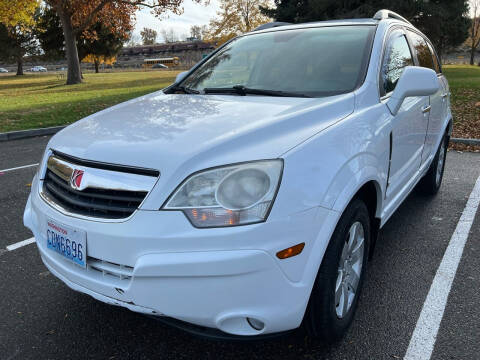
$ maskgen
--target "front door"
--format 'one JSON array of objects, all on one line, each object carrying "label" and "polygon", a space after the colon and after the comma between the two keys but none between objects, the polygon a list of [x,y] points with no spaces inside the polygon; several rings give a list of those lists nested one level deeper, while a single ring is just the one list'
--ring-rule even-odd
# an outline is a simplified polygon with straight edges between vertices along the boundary
[{"label": "front door", "polygon": [[438,144],[438,141],[441,137],[444,114],[444,101],[445,85],[441,78],[443,77],[438,59],[435,54],[432,47],[423,36],[416,32],[408,30],[407,33],[409,39],[411,43],[418,66],[429,68],[433,70],[438,74],[440,87],[438,91],[430,97],[430,104],[427,133],[425,140],[425,147],[422,156],[422,165],[427,162],[429,162],[435,156]]},{"label": "front door", "polygon": [[[391,157],[386,196],[387,203],[409,190],[409,185],[418,173],[421,163],[429,117],[430,104],[428,96],[406,98],[397,114],[391,119]],[[386,102],[393,91],[405,67],[414,65],[414,61],[405,33],[402,29],[396,29],[389,35],[383,61],[381,78],[383,95],[382,101]]]}]

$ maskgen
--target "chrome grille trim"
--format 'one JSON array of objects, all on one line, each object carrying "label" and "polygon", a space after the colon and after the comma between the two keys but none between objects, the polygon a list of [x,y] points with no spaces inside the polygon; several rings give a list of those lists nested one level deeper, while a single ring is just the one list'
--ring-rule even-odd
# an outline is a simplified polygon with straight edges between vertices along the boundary
[{"label": "chrome grille trim", "polygon": [[82,181],[82,187],[78,190],[83,190],[87,188],[103,189],[108,190],[131,191],[143,191],[147,192],[151,190],[157,179],[156,177],[109,170],[105,170],[78,165],[66,161],[60,158],[55,155],[51,155],[47,161],[47,171],[48,169],[68,183],[75,169],[85,171]]},{"label": "chrome grille trim", "polygon": [[53,150],[50,151],[58,158],[60,158],[70,163],[91,168],[96,168],[104,170],[115,171],[124,173],[128,173],[140,175],[144,175],[153,177],[157,177],[161,174],[158,170],[146,168],[132,166],[128,166],[90,160],[82,159]]},{"label": "chrome grille trim", "polygon": [[[79,160],[82,165],[87,163],[92,166],[81,165],[65,159],[63,154],[50,153],[48,157],[39,189],[41,197],[50,205],[59,211],[67,215],[99,221],[118,221],[128,219],[140,206],[157,181],[159,176],[148,175],[144,174],[160,174],[155,170],[124,167],[116,165]],[[80,187],[73,183],[74,171],[83,171]],[[105,165],[108,169],[102,169],[101,165]],[[125,168],[126,172],[118,171]]]}]

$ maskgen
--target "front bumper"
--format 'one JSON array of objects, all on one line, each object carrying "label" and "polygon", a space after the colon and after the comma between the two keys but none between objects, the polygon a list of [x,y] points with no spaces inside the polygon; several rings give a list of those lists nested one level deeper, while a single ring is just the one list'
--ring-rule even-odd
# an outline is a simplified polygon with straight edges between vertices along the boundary
[{"label": "front bumper", "polygon": [[[87,294],[106,303],[122,306],[141,313],[167,316],[197,325],[214,328],[234,335],[255,335],[279,332],[297,328],[301,323],[318,267],[338,214],[322,208],[313,208],[279,221],[270,221],[260,224],[230,228],[208,229],[194,229],[181,212],[147,211],[138,211],[127,221],[119,223],[106,223],[84,220],[64,215],[48,205],[35,190],[38,185],[34,180],[24,216],[24,223],[34,234],[42,260],[51,272],[73,289]],[[48,219],[87,231],[87,270],[77,266],[46,247],[46,224]],[[301,242],[306,244],[304,251],[298,256],[283,261],[274,256],[278,251]],[[251,318],[263,323],[264,327],[258,331],[250,325],[246,318]],[[93,263],[102,265],[100,271]]]}]

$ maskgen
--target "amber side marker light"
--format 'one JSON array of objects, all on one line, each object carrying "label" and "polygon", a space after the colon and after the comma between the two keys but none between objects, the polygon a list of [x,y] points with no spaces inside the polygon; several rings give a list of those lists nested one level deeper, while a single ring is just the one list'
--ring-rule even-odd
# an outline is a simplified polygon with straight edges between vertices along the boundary
[{"label": "amber side marker light", "polygon": [[285,259],[298,255],[303,251],[305,244],[306,243],[301,243],[299,244],[298,244],[289,248],[277,252],[276,256],[280,259]]}]

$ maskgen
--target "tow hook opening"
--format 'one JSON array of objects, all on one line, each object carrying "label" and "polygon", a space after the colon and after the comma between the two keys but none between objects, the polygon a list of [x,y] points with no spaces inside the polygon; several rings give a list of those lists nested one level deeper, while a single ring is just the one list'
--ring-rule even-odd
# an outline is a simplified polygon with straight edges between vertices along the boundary
[{"label": "tow hook opening", "polygon": [[248,317],[246,319],[249,325],[255,330],[259,331],[263,330],[264,326],[265,326],[263,322],[257,319]]}]

